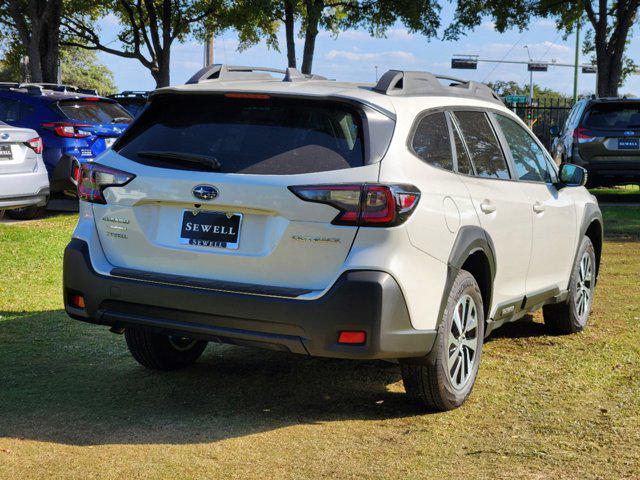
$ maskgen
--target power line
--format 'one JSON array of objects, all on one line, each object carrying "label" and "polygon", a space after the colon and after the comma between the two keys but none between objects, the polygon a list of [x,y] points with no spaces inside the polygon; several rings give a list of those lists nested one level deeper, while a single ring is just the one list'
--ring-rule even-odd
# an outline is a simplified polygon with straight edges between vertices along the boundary
[{"label": "power line", "polygon": [[520,42],[524,36],[527,32],[526,30],[522,32],[522,33],[515,43],[514,43],[506,54],[501,58],[499,63],[496,63],[496,64],[492,70],[483,78],[482,83],[486,83],[485,82],[493,73],[500,65],[502,62],[513,50]]}]

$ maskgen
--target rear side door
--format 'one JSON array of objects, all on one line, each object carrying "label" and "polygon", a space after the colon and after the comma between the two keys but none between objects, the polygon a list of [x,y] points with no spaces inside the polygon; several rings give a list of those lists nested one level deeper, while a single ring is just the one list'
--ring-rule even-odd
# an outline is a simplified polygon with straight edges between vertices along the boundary
[{"label": "rear side door", "polygon": [[520,186],[527,196],[530,206],[529,215],[532,219],[532,246],[526,284],[528,297],[534,298],[539,295],[543,296],[554,290],[562,290],[566,288],[575,251],[576,233],[576,213],[573,199],[567,190],[558,190],[554,184],[556,180],[556,171],[551,165],[551,160],[537,140],[515,120],[499,114],[493,114],[507,146]]},{"label": "rear side door", "polygon": [[487,233],[496,258],[496,273],[493,292],[493,304],[498,306],[496,318],[500,316],[502,311],[512,312],[511,306],[517,307],[522,301],[526,289],[525,282],[531,250],[532,229],[529,200],[518,182],[513,181],[506,157],[499,143],[492,124],[484,111],[453,111],[452,116],[456,128],[460,131],[472,162],[473,170],[470,175],[463,175],[462,177],[468,189],[482,227]]}]

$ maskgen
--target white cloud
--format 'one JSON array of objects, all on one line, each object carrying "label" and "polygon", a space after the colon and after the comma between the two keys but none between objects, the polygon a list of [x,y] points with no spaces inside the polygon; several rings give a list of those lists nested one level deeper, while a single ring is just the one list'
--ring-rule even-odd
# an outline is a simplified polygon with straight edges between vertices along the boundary
[{"label": "white cloud", "polygon": [[483,29],[491,31],[494,31],[495,27],[495,23],[492,21],[485,21],[479,26]]},{"label": "white cloud", "polygon": [[332,50],[323,56],[327,60],[344,60],[358,62],[393,62],[416,63],[418,62],[417,57],[412,53],[400,50],[393,51],[373,52],[364,52],[340,50]]}]

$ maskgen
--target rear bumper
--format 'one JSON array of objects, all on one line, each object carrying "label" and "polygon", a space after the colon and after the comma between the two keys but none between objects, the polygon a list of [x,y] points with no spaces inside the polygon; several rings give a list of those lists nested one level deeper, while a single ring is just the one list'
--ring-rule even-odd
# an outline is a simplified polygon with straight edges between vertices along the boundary
[{"label": "rear bumper", "polygon": [[75,191],[77,187],[72,177],[72,168],[74,163],[80,163],[79,160],[72,156],[63,153],[59,161],[51,172],[50,177],[51,191],[55,193],[63,192],[68,190]]},{"label": "rear bumper", "polygon": [[35,194],[31,195],[25,195],[5,197],[0,197],[0,210],[11,209],[34,206],[43,206],[47,204],[49,193],[49,187],[42,189]]},{"label": "rear bumper", "polygon": [[629,183],[635,184],[640,182],[640,156],[634,157],[618,157],[612,156],[603,161],[602,158],[595,160],[584,160],[580,154],[575,154],[572,162],[587,168],[589,184],[594,185],[620,184]]},{"label": "rear bumper", "polygon": [[[170,334],[178,334],[212,341],[274,349],[315,356],[356,359],[388,359],[422,357],[430,351],[436,339],[436,331],[413,330],[403,295],[396,281],[387,273],[376,271],[349,271],[340,276],[330,290],[319,299],[309,300],[214,290],[198,282],[184,283],[164,281],[160,282],[101,275],[92,270],[88,245],[80,239],[72,239],[64,254],[64,292],[65,308],[70,317],[83,321],[120,328],[139,327]],[[366,332],[366,342],[362,345],[341,345],[336,342],[341,330],[361,330]],[[87,308],[78,309],[68,304],[72,294],[83,294]]]}]

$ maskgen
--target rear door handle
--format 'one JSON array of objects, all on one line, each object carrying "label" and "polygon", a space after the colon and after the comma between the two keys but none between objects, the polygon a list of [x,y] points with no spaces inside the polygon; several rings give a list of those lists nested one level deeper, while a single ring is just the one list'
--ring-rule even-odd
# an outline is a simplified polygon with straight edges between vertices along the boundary
[{"label": "rear door handle", "polygon": [[480,204],[480,207],[483,213],[488,214],[492,213],[496,211],[496,206],[494,205],[489,201],[485,201]]},{"label": "rear door handle", "polygon": [[533,205],[533,211],[536,213],[542,213],[545,211],[545,207],[541,203],[537,202]]}]

